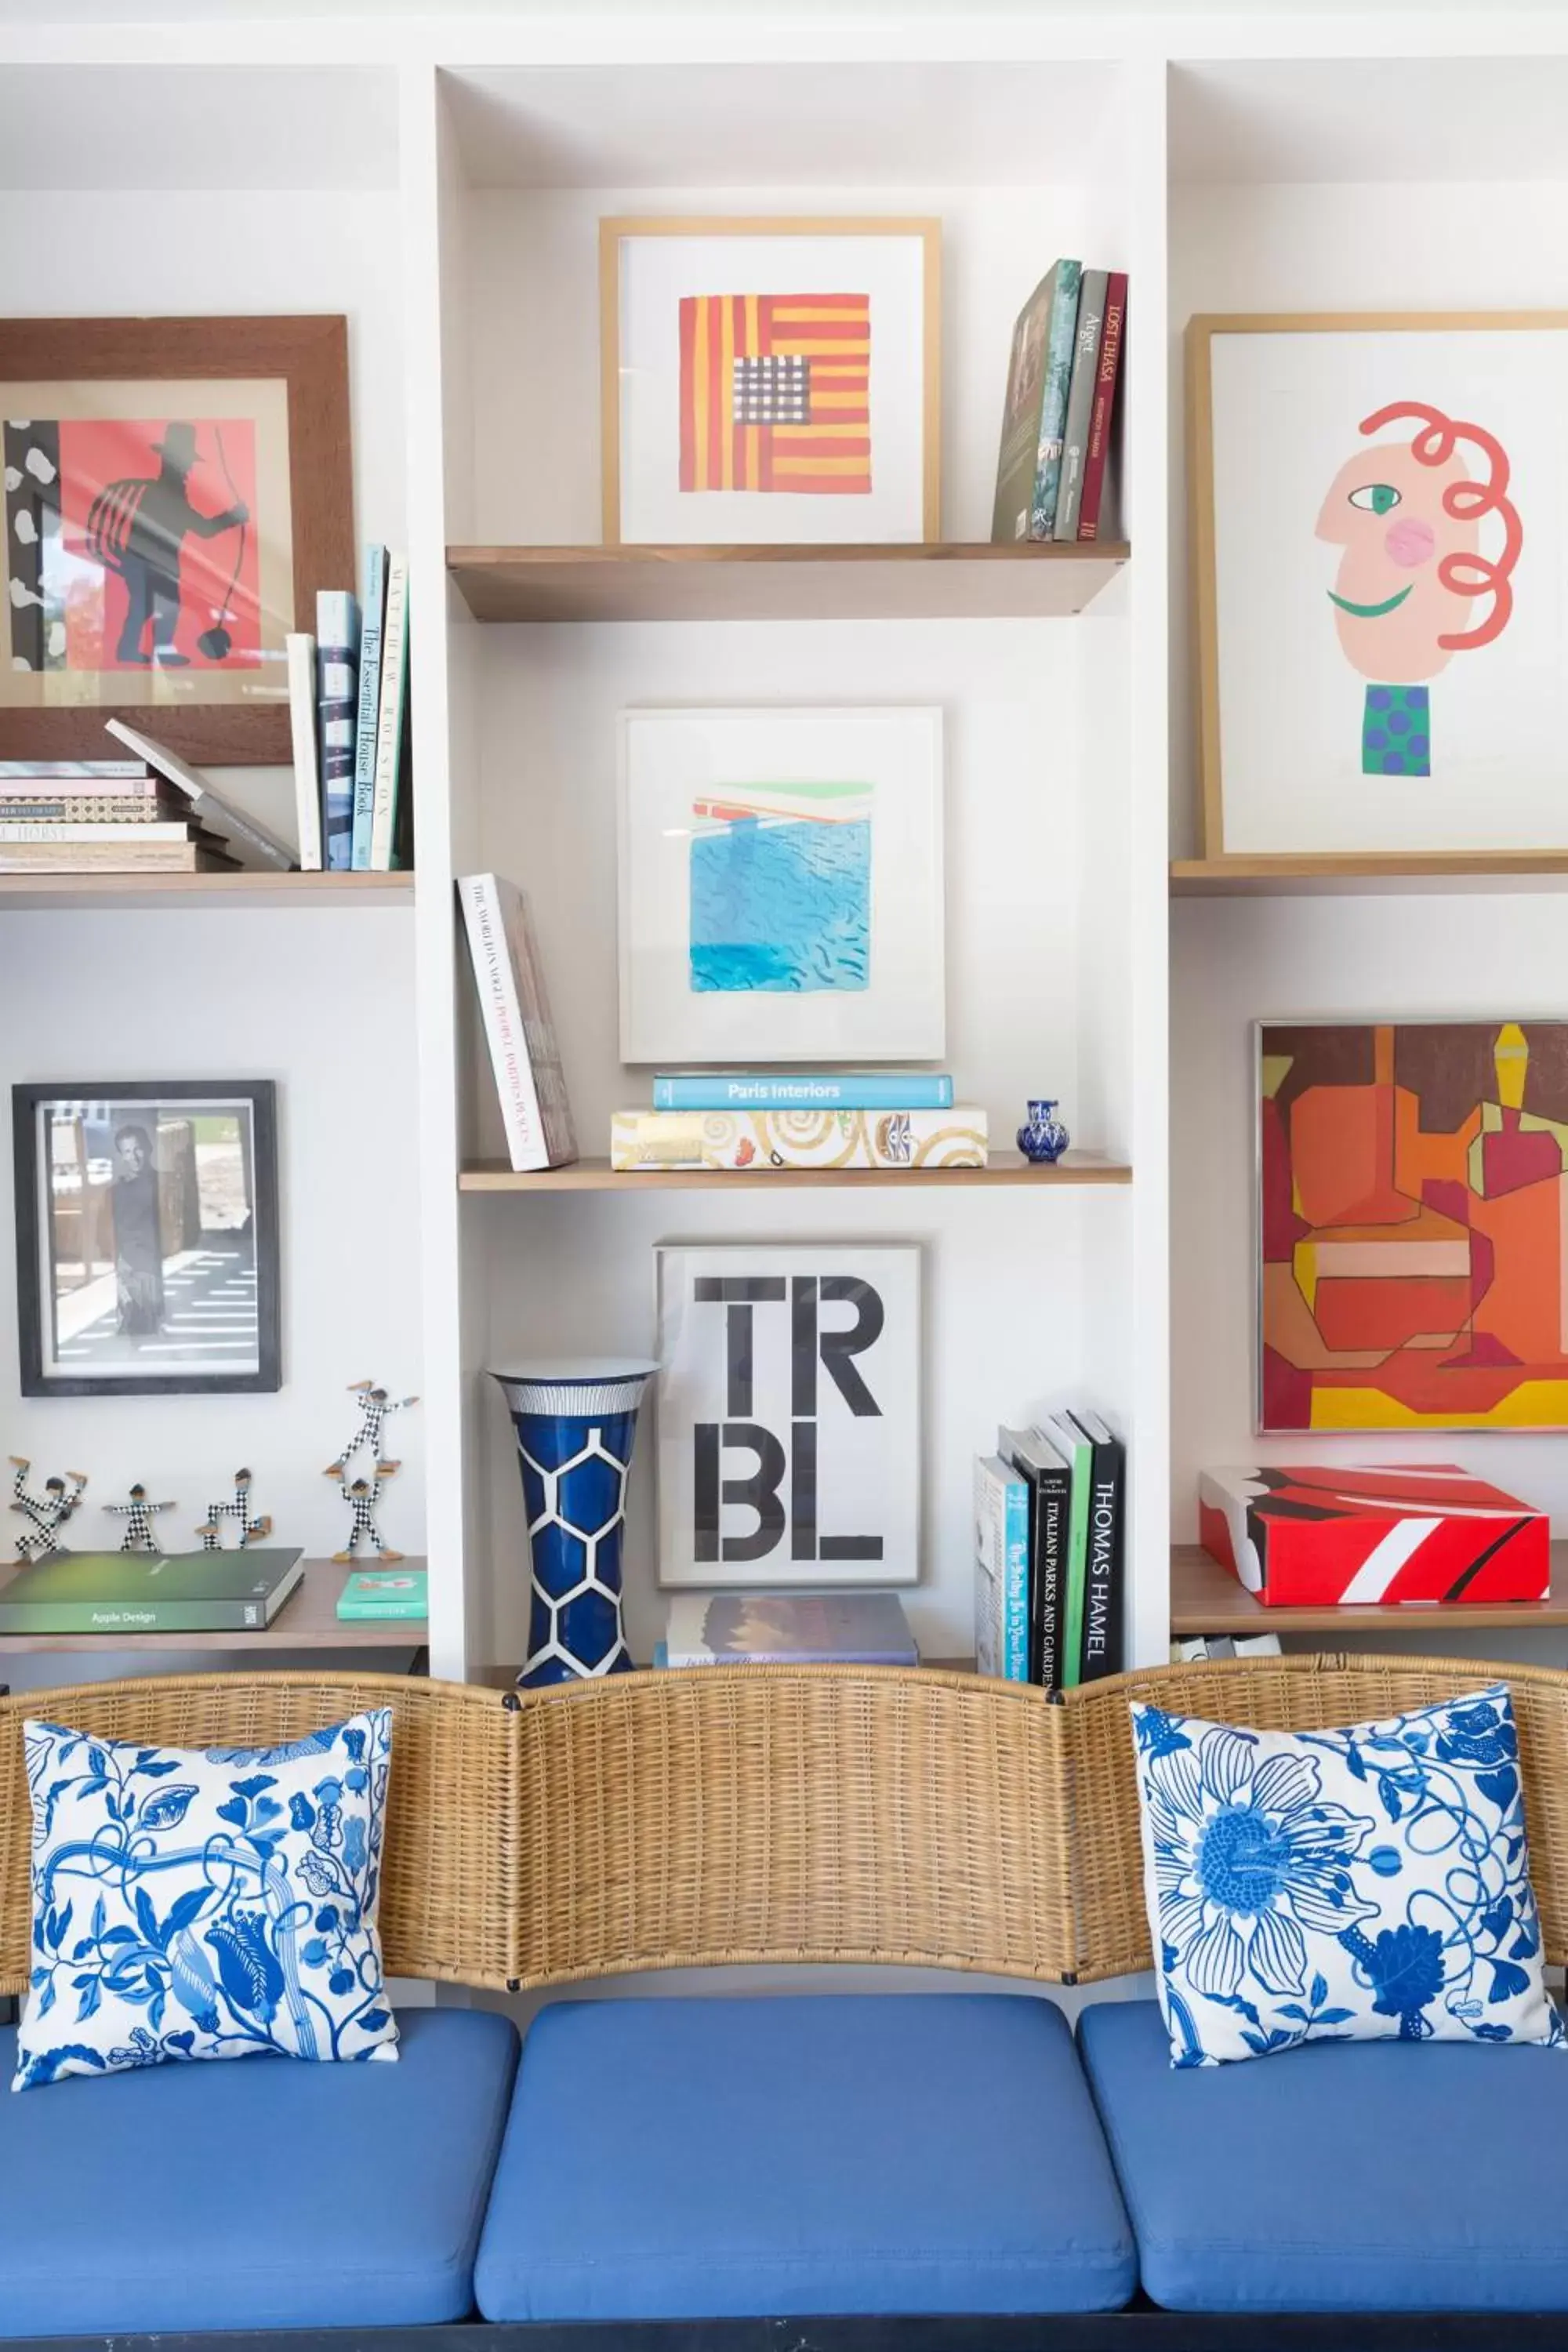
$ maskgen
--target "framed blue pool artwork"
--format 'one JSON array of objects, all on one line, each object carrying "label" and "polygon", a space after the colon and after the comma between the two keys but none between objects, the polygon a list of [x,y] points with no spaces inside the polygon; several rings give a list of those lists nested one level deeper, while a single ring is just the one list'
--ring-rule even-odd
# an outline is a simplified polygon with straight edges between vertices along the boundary
[{"label": "framed blue pool artwork", "polygon": [[672,1064],[927,1060],[944,1053],[942,712],[936,707],[647,709],[622,714],[620,776],[620,1033],[623,1062]]}]

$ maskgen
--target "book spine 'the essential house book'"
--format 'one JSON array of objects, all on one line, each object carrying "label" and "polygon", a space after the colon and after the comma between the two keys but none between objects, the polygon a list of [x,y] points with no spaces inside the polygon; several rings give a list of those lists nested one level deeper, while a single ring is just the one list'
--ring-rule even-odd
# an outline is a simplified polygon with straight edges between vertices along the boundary
[{"label": "book spine 'the essential house book'", "polygon": [[386,593],[387,554],[384,547],[373,542],[366,547],[361,608],[357,709],[355,721],[353,803],[351,861],[353,871],[371,870],[383,640]]}]

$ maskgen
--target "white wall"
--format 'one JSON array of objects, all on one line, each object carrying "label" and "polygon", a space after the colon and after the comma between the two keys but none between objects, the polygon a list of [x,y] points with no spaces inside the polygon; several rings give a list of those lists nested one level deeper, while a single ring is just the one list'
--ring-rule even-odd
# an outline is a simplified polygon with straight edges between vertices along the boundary
[{"label": "white wall", "polygon": [[[322,1473],[357,1417],[345,1384],[370,1376],[402,1392],[420,1390],[418,1109],[409,911],[335,907],[0,913],[0,1098],[20,1079],[270,1076],[279,1084],[284,1386],[277,1396],[25,1401],[18,1399],[9,1153],[0,1158],[0,1452],[31,1455],[40,1475],[69,1465],[91,1475],[78,1540],[98,1540],[112,1526],[96,1509],[138,1477],[183,1505],[161,1531],[182,1544],[239,1463],[254,1468],[258,1507],[273,1513],[279,1539],[322,1555],[340,1544],[348,1517]],[[399,545],[405,530],[401,265],[395,197],[369,192],[137,190],[87,194],[0,192],[0,315],[343,310],[349,319],[356,530]],[[417,1411],[396,1428],[404,1470],[387,1499],[385,1532],[401,1549],[424,1549],[423,1438]],[[294,833],[289,771],[221,771],[223,787]]]},{"label": "white wall", "polygon": [[[1466,894],[1178,901],[1173,911],[1173,1533],[1192,1539],[1199,1467],[1253,1460],[1366,1460],[1367,1439],[1258,1439],[1251,1434],[1254,1312],[1252,1019],[1273,1016],[1561,1016],[1568,981],[1560,903],[1553,894]],[[1547,307],[1568,299],[1568,189],[1551,184],[1383,184],[1177,188],[1172,197],[1172,336],[1194,311]],[[1374,1439],[1379,1460],[1458,1459],[1552,1511],[1559,1529],[1568,1523],[1568,1437],[1444,1432]],[[1191,854],[1196,840],[1187,600],[1178,581],[1174,606],[1173,755],[1175,853]],[[1568,1651],[1556,1637],[1501,1636],[1475,1647],[1545,1656]],[[1173,502],[1174,541],[1184,543],[1180,473]]]}]

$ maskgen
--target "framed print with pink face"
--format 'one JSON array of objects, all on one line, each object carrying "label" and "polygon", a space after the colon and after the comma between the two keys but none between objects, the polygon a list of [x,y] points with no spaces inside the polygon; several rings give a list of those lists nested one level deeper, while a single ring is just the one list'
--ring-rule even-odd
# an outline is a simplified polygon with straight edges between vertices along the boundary
[{"label": "framed print with pink face", "polygon": [[1568,597],[1568,313],[1198,317],[1188,326],[1191,527],[1196,575],[1205,856],[1467,854],[1568,848],[1568,667],[1562,656]]}]

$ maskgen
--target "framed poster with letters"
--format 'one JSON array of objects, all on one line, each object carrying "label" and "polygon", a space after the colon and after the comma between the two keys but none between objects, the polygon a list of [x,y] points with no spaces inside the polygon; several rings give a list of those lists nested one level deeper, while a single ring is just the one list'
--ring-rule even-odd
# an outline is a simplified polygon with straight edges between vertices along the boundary
[{"label": "framed poster with letters", "polygon": [[659,1371],[657,1438],[659,1580],[664,1586],[785,1587],[915,1583],[920,1567],[921,1250],[916,1244],[661,1245],[656,1249]]}]

